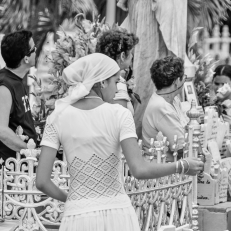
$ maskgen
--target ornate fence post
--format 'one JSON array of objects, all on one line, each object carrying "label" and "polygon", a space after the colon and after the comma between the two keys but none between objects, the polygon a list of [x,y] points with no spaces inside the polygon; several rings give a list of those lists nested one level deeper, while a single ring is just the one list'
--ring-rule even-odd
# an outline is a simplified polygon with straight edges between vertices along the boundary
[{"label": "ornate fence post", "polygon": [[[199,158],[198,157],[198,151],[200,144],[199,145],[200,141],[199,138],[201,130],[201,127],[197,120],[199,118],[200,114],[196,107],[196,102],[192,99],[191,105],[191,109],[187,112],[187,116],[188,116],[190,120],[188,124],[186,129],[188,133],[189,143],[189,157]],[[197,176],[193,176],[192,189],[192,229],[196,231],[199,230],[198,223],[198,214],[197,195]]]},{"label": "ornate fence post", "polygon": [[34,170],[35,164],[37,161],[36,157],[37,157],[40,152],[41,151],[35,149],[36,145],[32,139],[30,139],[27,145],[28,149],[22,149],[19,154],[25,154],[28,165],[28,174],[26,175],[20,175],[17,179],[16,185],[23,189],[28,191],[29,192],[26,196],[25,206],[24,211],[19,222],[19,226],[18,230],[22,231],[33,230],[37,230],[41,229],[44,231],[46,230],[39,219],[33,206],[26,206],[34,203],[34,194],[33,196],[34,187],[35,175]]},{"label": "ornate fence post", "polygon": [[211,56],[217,60],[219,59],[219,60],[223,62],[227,62],[227,58],[230,63],[229,50],[231,42],[231,39],[229,35],[229,30],[228,26],[223,26],[222,33],[220,33],[220,26],[218,25],[216,25],[213,30],[212,36],[210,37],[209,33],[205,28],[204,32],[203,49],[203,54],[211,54]]}]

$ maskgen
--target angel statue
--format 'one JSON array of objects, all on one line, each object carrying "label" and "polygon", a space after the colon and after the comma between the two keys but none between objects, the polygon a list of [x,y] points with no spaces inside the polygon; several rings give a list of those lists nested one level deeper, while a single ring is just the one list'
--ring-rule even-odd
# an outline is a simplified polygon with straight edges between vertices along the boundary
[{"label": "angel statue", "polygon": [[195,27],[202,26],[211,29],[215,24],[219,24],[219,22],[227,16],[227,9],[230,9],[231,4],[231,0],[148,0],[119,0],[117,6],[126,11],[128,11],[128,15],[127,17],[121,26],[124,27],[136,35],[139,39],[139,44],[135,46],[133,69],[136,82],[136,87],[135,91],[140,95],[142,104],[137,106],[135,113],[135,119],[138,136],[141,137],[141,127],[142,117],[149,99],[155,89],[150,77],[150,68],[153,62],[157,59],[172,55],[177,56],[187,61],[186,51],[189,35]]}]

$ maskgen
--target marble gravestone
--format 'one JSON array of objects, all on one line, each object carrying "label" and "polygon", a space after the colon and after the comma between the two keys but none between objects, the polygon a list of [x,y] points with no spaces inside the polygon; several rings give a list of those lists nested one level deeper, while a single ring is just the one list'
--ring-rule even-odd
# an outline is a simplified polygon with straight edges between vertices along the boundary
[{"label": "marble gravestone", "polygon": [[218,120],[219,121],[218,113],[216,112],[214,107],[207,107],[205,113],[204,123],[207,124],[205,134],[206,141],[208,142],[208,141],[213,139],[216,140],[217,138],[218,128],[219,124]]},{"label": "marble gravestone", "polygon": [[218,125],[217,139],[216,140],[220,151],[221,157],[225,157],[226,149],[227,151],[227,146],[226,144],[229,139],[230,141],[230,131],[229,124],[230,123],[226,122],[219,120]]},{"label": "marble gravestone", "polygon": [[218,184],[219,198],[219,203],[227,202],[227,198],[228,186],[228,170],[225,168],[221,168],[220,172],[220,176],[218,180]]},{"label": "marble gravestone", "polygon": [[[213,107],[209,107],[205,109],[205,116],[204,121],[205,123],[201,125],[201,133],[200,138],[202,147],[207,148],[209,148],[213,157],[215,161],[221,160],[221,156],[224,157],[227,149],[227,147],[226,143],[230,138],[229,124],[218,117],[218,113],[217,113],[215,108]],[[217,151],[217,146],[218,148],[219,151]]]},{"label": "marble gravestone", "polygon": [[216,140],[212,139],[213,140],[209,140],[207,146],[208,144],[208,149],[209,151],[212,155],[213,161],[216,162],[220,160],[221,160],[220,152],[219,149],[218,144]]},{"label": "marble gravestone", "polygon": [[197,184],[197,200],[199,205],[214,205],[215,203],[216,186],[216,182],[212,177],[210,174],[211,170],[212,160],[212,156],[210,152],[206,149],[204,148],[202,149],[204,156],[205,154],[205,163],[204,170],[203,174],[198,175]]},{"label": "marble gravestone", "polygon": [[213,205],[215,204],[216,190],[216,180],[213,179],[210,175],[211,174],[203,173],[205,174],[198,175],[198,182],[197,180],[198,186],[197,184],[198,190],[197,197],[197,201],[199,205]]},{"label": "marble gravestone", "polygon": [[215,110],[214,107],[206,107],[205,110],[204,124],[201,125],[201,133],[200,138],[202,147],[207,148],[208,141],[213,139],[216,140],[217,138],[218,128],[219,122],[218,114]]}]

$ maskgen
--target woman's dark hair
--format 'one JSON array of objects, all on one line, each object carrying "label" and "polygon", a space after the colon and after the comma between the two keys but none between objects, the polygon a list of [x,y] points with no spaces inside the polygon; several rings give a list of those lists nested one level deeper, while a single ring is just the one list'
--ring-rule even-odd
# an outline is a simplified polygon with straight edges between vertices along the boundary
[{"label": "woman's dark hair", "polygon": [[216,76],[220,76],[223,75],[229,77],[231,81],[231,66],[229,65],[220,65],[216,67],[214,71],[215,72],[213,76],[213,80]]},{"label": "woman's dark hair", "polygon": [[96,47],[96,52],[105,54],[116,61],[119,57],[122,52],[125,52],[125,55],[128,56],[130,51],[139,41],[138,37],[133,34],[134,33],[129,33],[125,31],[121,31],[117,29],[114,29],[103,32],[99,38]]},{"label": "woman's dark hair", "polygon": [[12,68],[17,68],[20,64],[21,60],[29,53],[31,48],[30,47],[29,42],[32,37],[32,31],[23,30],[19,31],[8,34],[3,37],[3,39],[1,43],[1,52],[3,59],[5,62],[7,67]]},{"label": "woman's dark hair", "polygon": [[168,56],[164,58],[156,60],[153,64],[150,70],[151,74],[151,78],[157,89],[158,90],[171,86],[174,81],[179,78],[182,79],[184,74],[184,61],[180,58],[178,57]]}]

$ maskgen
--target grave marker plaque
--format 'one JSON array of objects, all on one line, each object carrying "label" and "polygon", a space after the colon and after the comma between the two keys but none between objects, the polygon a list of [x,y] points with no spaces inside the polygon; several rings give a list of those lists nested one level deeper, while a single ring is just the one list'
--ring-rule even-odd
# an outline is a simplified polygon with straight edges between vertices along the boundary
[{"label": "grave marker plaque", "polygon": [[199,205],[214,205],[215,203],[215,186],[216,182],[209,174],[205,173],[201,175],[198,175],[198,189],[197,200]]}]

